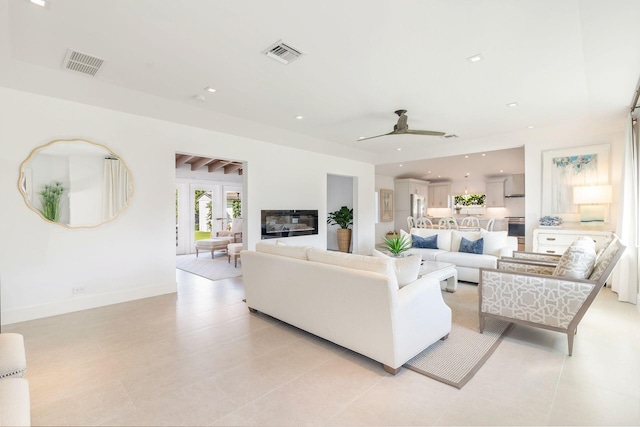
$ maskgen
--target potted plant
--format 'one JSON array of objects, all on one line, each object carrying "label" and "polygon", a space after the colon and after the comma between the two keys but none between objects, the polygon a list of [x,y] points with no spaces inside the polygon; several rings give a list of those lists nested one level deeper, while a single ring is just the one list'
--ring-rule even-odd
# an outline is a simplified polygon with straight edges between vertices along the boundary
[{"label": "potted plant", "polygon": [[391,256],[398,257],[403,253],[412,247],[411,243],[406,236],[399,236],[395,234],[391,237],[384,237],[383,241],[385,244],[385,249],[393,255]]},{"label": "potted plant", "polygon": [[351,239],[352,231],[349,227],[353,224],[353,209],[350,209],[346,206],[342,206],[339,210],[328,213],[327,223],[330,225],[337,225],[340,227],[337,231],[338,247],[339,251],[344,252],[349,252]]}]

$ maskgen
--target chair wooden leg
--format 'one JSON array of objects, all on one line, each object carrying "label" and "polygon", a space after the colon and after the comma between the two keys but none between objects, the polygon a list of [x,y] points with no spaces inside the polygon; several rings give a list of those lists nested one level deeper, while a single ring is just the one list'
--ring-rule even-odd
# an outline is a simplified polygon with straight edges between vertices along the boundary
[{"label": "chair wooden leg", "polygon": [[443,341],[447,339],[448,339],[449,335],[450,334],[447,334],[441,338],[439,339]]},{"label": "chair wooden leg", "polygon": [[396,375],[401,369],[401,367],[396,368],[392,368],[387,365],[383,364],[383,367],[385,371],[392,375]]},{"label": "chair wooden leg", "polygon": [[197,246],[196,248],[196,257],[198,257],[198,253],[199,253]]},{"label": "chair wooden leg", "polygon": [[572,352],[574,339],[575,331],[569,331],[567,332],[568,342],[568,355],[571,356],[572,356]]},{"label": "chair wooden leg", "polygon": [[228,263],[230,263],[231,257],[231,256],[228,252]]},{"label": "chair wooden leg", "polygon": [[485,318],[483,314],[484,313],[479,313],[479,331],[482,335],[485,325]]},{"label": "chair wooden leg", "polygon": [[251,307],[249,307],[249,311],[252,313],[256,313],[257,311],[257,310]]}]

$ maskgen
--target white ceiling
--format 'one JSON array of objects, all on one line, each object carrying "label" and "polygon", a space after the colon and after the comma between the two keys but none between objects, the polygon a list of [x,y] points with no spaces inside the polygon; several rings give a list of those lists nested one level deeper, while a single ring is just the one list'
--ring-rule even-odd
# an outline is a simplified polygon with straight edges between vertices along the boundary
[{"label": "white ceiling", "polygon": [[[502,148],[522,146],[515,136],[563,125],[620,126],[627,111],[640,73],[637,21],[640,17],[640,0],[326,0],[322,1],[276,0],[219,1],[215,0],[50,0],[44,9],[24,0],[0,0],[0,29],[0,35],[8,42],[0,50],[11,61],[28,65],[66,83],[47,88],[41,81],[23,89],[99,103],[109,96],[110,108],[132,109],[130,98],[117,99],[120,92],[104,93],[105,86],[168,102],[176,121],[195,124],[223,131],[361,160],[380,165],[375,172],[387,174],[401,162],[440,157],[474,141],[501,140]],[[95,79],[60,69],[68,48],[105,59],[105,64]],[[459,136],[455,139],[408,135],[391,136],[358,142],[359,137],[386,133],[394,129],[396,109],[408,109],[409,128],[442,131]],[[281,39],[304,52],[304,56],[286,66],[263,55],[262,50]],[[471,64],[465,58],[481,53],[485,60]],[[137,113],[153,116],[159,112],[139,107]],[[208,85],[218,90],[213,95],[203,92]],[[507,108],[509,102],[518,102],[519,107]],[[495,149],[487,145],[471,151]],[[204,103],[193,98],[204,94]],[[415,170],[429,170],[424,164]],[[450,174],[462,173],[448,168]]]}]

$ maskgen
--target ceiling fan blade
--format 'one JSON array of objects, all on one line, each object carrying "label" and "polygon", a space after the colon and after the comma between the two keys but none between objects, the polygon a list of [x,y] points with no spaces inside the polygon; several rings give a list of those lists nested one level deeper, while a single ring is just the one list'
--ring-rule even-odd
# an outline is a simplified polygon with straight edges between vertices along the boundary
[{"label": "ceiling fan blade", "polygon": [[443,136],[447,133],[443,132],[434,131],[422,130],[415,130],[409,129],[404,133],[417,135],[438,136]]},{"label": "ceiling fan blade", "polygon": [[362,141],[366,140],[380,137],[385,136],[397,134],[399,133],[395,131],[393,131],[386,134],[379,135],[370,137],[363,138],[359,138],[358,141]]}]

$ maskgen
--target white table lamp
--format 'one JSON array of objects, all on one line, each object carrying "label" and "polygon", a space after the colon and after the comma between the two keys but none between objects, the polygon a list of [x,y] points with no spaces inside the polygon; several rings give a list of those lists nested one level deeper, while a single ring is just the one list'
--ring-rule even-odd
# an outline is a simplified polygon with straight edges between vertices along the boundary
[{"label": "white table lamp", "polygon": [[612,203],[612,185],[597,185],[595,186],[579,186],[573,187],[573,202],[580,205],[580,214],[582,223],[604,222],[605,218],[605,205]]}]

